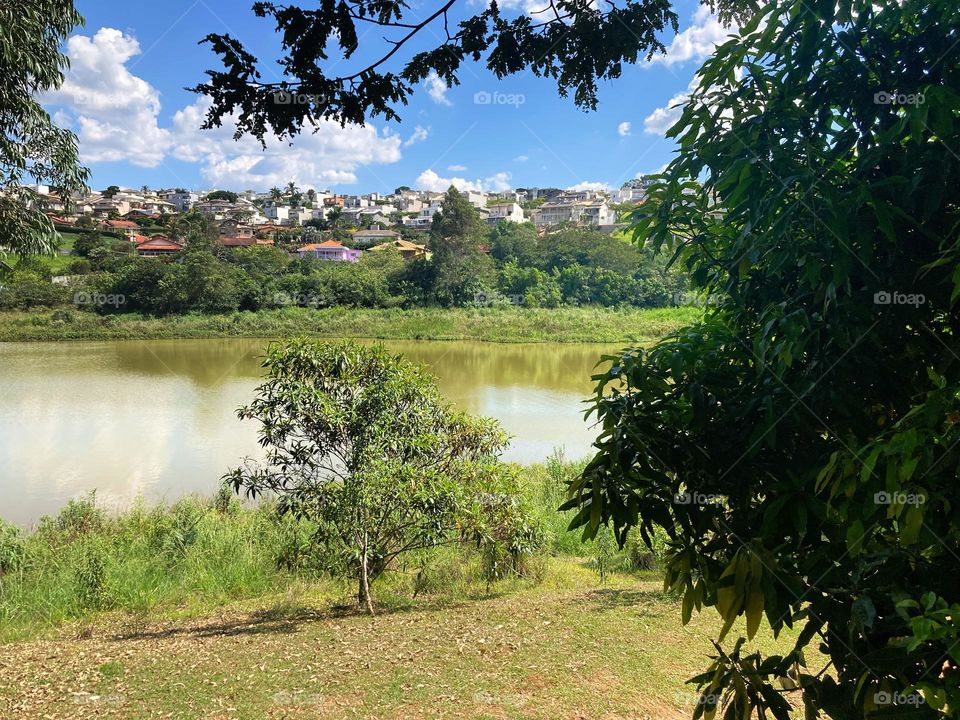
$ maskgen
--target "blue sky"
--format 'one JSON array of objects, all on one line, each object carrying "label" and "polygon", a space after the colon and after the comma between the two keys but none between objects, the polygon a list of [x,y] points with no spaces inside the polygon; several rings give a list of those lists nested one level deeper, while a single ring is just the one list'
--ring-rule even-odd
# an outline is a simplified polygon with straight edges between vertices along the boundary
[{"label": "blue sky", "polygon": [[[245,0],[169,0],[163,3],[78,0],[77,7],[87,20],[66,44],[73,64],[62,89],[43,99],[57,121],[79,134],[82,159],[92,170],[91,186],[99,188],[109,185],[263,190],[293,180],[303,186],[347,192],[388,191],[401,184],[441,190],[451,183],[490,190],[528,186],[616,186],[638,174],[656,171],[669,160],[674,145],[661,135],[677,111],[668,108],[682,98],[701,61],[731,30],[722,28],[704,7],[685,1],[675,6],[681,21],[680,36],[666,36],[668,55],[653,62],[625,68],[622,78],[601,86],[598,110],[586,113],[558,95],[554,82],[525,73],[499,80],[479,64],[469,64],[460,74],[462,86],[446,89],[440,84],[424,84],[401,112],[401,124],[375,118],[364,127],[329,125],[294,140],[292,147],[275,140],[264,153],[253,139],[234,143],[231,130],[199,131],[206,100],[184,89],[204,80],[205,69],[218,67],[216,57],[197,42],[208,32],[230,32],[262,59],[277,57],[278,48],[270,21],[255,18]],[[538,0],[504,0],[500,5],[522,13]],[[382,49],[377,28],[368,37],[371,53]],[[460,14],[479,12],[477,0],[466,0]],[[425,14],[431,4],[418,0],[412,11]],[[427,32],[424,46],[435,39]]]}]

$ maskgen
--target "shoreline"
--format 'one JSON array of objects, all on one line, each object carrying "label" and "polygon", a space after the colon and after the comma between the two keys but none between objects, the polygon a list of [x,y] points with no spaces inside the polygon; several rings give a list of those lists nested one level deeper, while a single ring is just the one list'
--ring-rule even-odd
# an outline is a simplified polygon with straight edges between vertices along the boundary
[{"label": "shoreline", "polygon": [[185,339],[272,338],[302,335],[306,337],[385,340],[474,341],[506,344],[521,343],[623,343],[648,344],[696,319],[699,310],[686,307],[616,309],[597,307],[574,307],[550,309],[518,308],[465,308],[361,309],[337,307],[324,309],[296,308],[240,312],[218,315],[192,314],[157,318],[135,314],[100,315],[71,308],[0,312],[0,343]]}]

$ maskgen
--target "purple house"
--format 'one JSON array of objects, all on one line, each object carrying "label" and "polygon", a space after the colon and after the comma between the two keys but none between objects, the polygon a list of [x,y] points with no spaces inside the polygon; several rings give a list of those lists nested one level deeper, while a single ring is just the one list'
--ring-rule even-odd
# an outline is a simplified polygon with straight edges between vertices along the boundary
[{"label": "purple house", "polygon": [[321,243],[313,243],[300,247],[297,251],[300,258],[313,257],[323,260],[346,262],[357,262],[361,253],[360,250],[347,248],[332,240],[328,240]]}]

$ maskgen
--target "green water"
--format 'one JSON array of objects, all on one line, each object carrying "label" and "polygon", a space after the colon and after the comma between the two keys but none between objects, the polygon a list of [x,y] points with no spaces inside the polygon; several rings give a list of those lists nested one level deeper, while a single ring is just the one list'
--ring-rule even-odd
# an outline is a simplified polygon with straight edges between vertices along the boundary
[{"label": "green water", "polygon": [[[248,456],[259,456],[255,424],[238,422],[234,410],[251,399],[260,373],[259,358],[267,342],[263,340],[223,339],[31,344],[0,342],[0,517],[27,526],[43,514],[55,512],[69,499],[94,489],[105,506],[126,507],[137,497],[173,500],[191,491],[211,495],[221,475]],[[583,401],[593,389],[589,378],[600,355],[613,349],[609,346],[544,344],[510,345],[473,342],[388,341],[387,347],[429,367],[444,394],[462,409],[496,418],[514,438],[504,458],[525,463],[541,461],[559,446],[572,458],[587,455],[594,433],[582,419]]]}]

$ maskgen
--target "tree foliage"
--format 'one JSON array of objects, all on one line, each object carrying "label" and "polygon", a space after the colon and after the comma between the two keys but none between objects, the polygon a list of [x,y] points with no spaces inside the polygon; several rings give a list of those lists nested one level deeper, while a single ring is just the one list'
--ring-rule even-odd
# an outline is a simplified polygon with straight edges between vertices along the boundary
[{"label": "tree foliage", "polygon": [[37,0],[26,5],[13,3],[0,3],[0,150],[0,260],[8,251],[21,256],[55,252],[60,237],[44,211],[43,199],[25,186],[34,183],[47,183],[69,200],[69,193],[84,189],[88,171],[79,166],[75,134],[57,127],[37,99],[41,93],[59,88],[68,59],[61,49],[62,44],[74,27],[83,21],[70,0]]},{"label": "tree foliage", "polygon": [[[261,139],[270,132],[287,137],[326,118],[345,123],[361,123],[378,114],[393,121],[416,87],[429,77],[437,77],[449,86],[457,85],[465,63],[482,61],[499,79],[525,70],[554,81],[561,97],[573,93],[575,104],[588,110],[596,107],[598,82],[619,78],[624,66],[664,51],[663,32],[677,30],[677,19],[668,0],[627,0],[598,4],[583,0],[550,0],[539,13],[515,15],[495,2],[484,3],[482,11],[471,15],[465,2],[443,0],[430,8],[412,8],[402,0],[332,0],[314,7],[256,1],[253,13],[269,21],[280,37],[280,57],[266,62],[279,66],[284,78],[273,83],[262,80],[263,62],[233,35],[212,33],[204,38],[223,65],[207,72],[209,79],[193,89],[212,98],[205,127],[219,126],[227,116],[237,115],[237,137],[249,133]],[[723,0],[710,4],[728,17],[753,3]]]},{"label": "tree foliage", "polygon": [[475,295],[484,293],[490,286],[493,269],[492,261],[481,250],[487,232],[478,213],[471,203],[455,188],[451,186],[444,197],[441,208],[433,217],[430,233],[429,246],[433,253],[433,291],[436,299],[442,306],[461,305],[471,301]]},{"label": "tree foliage", "polygon": [[[960,458],[958,208],[960,204],[960,66],[956,45],[960,21],[953,3],[912,0],[877,5],[858,0],[814,4],[776,0],[702,66],[699,86],[671,132],[681,150],[636,216],[636,232],[689,271],[695,289],[715,299],[702,322],[648,349],[633,349],[607,359],[592,409],[602,426],[596,455],[572,487],[579,525],[591,533],[611,522],[621,539],[636,524],[647,539],[658,525],[670,535],[666,583],[683,594],[683,621],[704,607],[716,608],[724,622],[719,642],[744,618],[747,637],[757,634],[764,618],[774,634],[796,627],[794,649],[770,656],[720,644],[709,670],[693,679],[703,692],[695,717],[789,717],[781,687],[799,688],[807,718],[956,717],[960,709],[960,551]],[[817,641],[828,666],[807,668],[807,648]]]},{"label": "tree foliage", "polygon": [[260,422],[260,442],[267,452],[262,464],[249,463],[227,475],[237,491],[256,497],[268,492],[277,495],[280,511],[316,521],[317,540],[332,569],[346,571],[358,583],[358,604],[373,611],[370,584],[402,554],[464,538],[475,539],[497,534],[485,528],[484,513],[478,511],[487,496],[500,496],[505,488],[497,458],[508,439],[495,422],[453,410],[421,368],[381,348],[347,343],[336,345],[296,340],[271,345],[264,362],[267,378],[252,404],[239,410],[239,417]]}]

